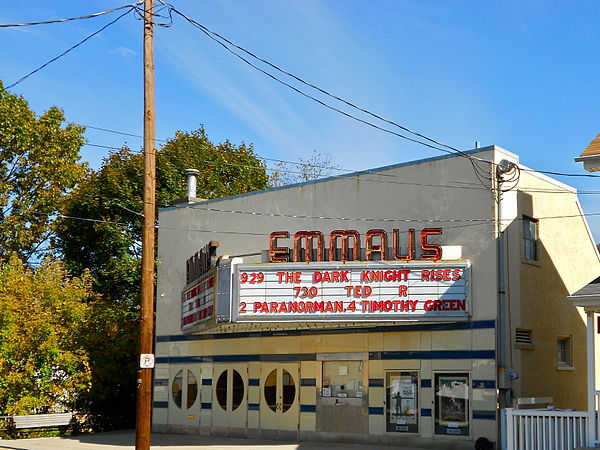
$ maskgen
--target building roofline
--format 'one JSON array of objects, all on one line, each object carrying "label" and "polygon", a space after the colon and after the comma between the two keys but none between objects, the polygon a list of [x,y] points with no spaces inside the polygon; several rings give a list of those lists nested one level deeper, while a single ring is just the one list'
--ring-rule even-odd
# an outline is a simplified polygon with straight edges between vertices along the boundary
[{"label": "building roofline", "polygon": [[[376,168],[352,172],[298,183],[239,194],[231,196],[197,202],[193,202],[169,206],[159,209],[159,212],[182,208],[188,208],[194,205],[207,204],[249,196],[280,190],[315,184],[342,178],[349,178],[403,167],[431,162],[452,158],[460,157],[461,155],[453,153],[448,154],[384,166]],[[469,155],[495,150],[502,152],[518,160],[517,155],[496,145],[492,145],[470,150],[462,151],[462,153]]]},{"label": "building roofline", "polygon": [[526,170],[529,174],[534,176],[542,180],[573,193],[577,193],[577,188],[574,187],[553,178],[543,173],[537,171],[525,165],[519,164],[519,168],[520,167]]}]

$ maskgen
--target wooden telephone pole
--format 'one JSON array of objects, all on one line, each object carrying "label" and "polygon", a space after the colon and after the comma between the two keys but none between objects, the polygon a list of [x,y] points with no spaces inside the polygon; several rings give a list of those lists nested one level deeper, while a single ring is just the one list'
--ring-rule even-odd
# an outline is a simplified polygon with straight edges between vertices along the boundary
[{"label": "wooden telephone pole", "polygon": [[152,379],[154,360],[153,350],[154,332],[154,265],[155,243],[155,116],[154,81],[153,22],[153,0],[144,0],[144,7],[144,144],[144,206],[143,210],[144,216],[142,243],[141,309],[140,332],[140,356],[137,397],[136,426],[136,450],[146,450],[150,448],[152,400]]}]

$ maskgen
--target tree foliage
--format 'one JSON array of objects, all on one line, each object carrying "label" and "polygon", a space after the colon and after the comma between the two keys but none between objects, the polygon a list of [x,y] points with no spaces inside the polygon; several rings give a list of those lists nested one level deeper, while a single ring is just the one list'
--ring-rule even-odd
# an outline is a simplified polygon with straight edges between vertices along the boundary
[{"label": "tree foliage", "polygon": [[93,295],[90,289],[90,277],[86,274],[80,278],[69,278],[63,265],[59,262],[46,261],[36,270],[26,267],[16,255],[0,265],[0,411],[11,414],[45,413],[58,409],[72,410],[81,393],[91,390],[91,370],[88,356],[84,343],[84,335],[88,333],[88,326],[93,316]]},{"label": "tree foliage", "polygon": [[[131,426],[135,416],[136,368],[138,347],[137,342],[137,321],[141,250],[143,175],[143,159],[141,154],[124,148],[109,155],[98,171],[90,173],[66,199],[63,212],[64,216],[94,220],[61,219],[57,221],[55,247],[66,263],[71,273],[78,275],[90,271],[94,281],[93,288],[106,301],[105,309],[94,314],[89,328],[94,331],[87,346],[92,364],[92,390],[81,398],[79,409],[90,412],[91,426],[97,429]],[[268,180],[265,169],[251,147],[243,144],[237,146],[227,141],[217,145],[212,143],[201,128],[190,133],[180,132],[157,151],[156,159],[157,173],[156,194],[158,206],[171,205],[175,200],[187,196],[185,168],[199,169],[197,196],[203,198],[216,198],[266,188]]]},{"label": "tree foliage", "polygon": [[[95,278],[95,290],[115,302],[126,301],[134,306],[139,286],[143,192],[143,156],[125,147],[104,160],[102,167],[96,172],[91,173],[67,198],[63,212],[66,216],[92,219],[98,222],[69,219],[60,220],[57,225],[57,236],[54,244],[64,258],[71,272],[78,275],[88,268]],[[236,146],[228,141],[215,145],[208,138],[201,128],[189,133],[179,132],[161,148],[156,151],[156,201],[159,206],[171,205],[173,201],[186,196],[185,168],[195,168],[199,170],[197,196],[208,199],[228,196],[265,188],[269,182],[264,167],[255,155],[252,147],[243,144]]]},{"label": "tree foliage", "polygon": [[65,117],[62,111],[54,106],[37,118],[23,97],[14,95],[5,90],[0,81],[0,258],[9,256],[15,251],[25,262],[33,257],[36,251],[45,245],[51,233],[51,225],[53,217],[60,208],[62,198],[84,176],[85,166],[79,163],[79,150],[84,142],[82,127],[71,124],[64,126]]}]

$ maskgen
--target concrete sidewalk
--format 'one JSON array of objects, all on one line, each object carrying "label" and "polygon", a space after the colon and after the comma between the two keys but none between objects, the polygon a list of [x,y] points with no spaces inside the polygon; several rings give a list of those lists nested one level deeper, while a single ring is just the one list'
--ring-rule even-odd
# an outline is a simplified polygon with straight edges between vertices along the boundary
[{"label": "concrete sidewalk", "polygon": [[[196,449],[240,450],[244,449],[265,450],[324,450],[328,449],[347,450],[389,450],[393,448],[404,450],[424,450],[411,447],[394,447],[339,443],[325,443],[303,442],[289,443],[277,441],[242,439],[207,436],[171,434],[153,434],[151,449],[168,449],[172,450],[181,449],[191,450]],[[8,449],[15,450],[65,450],[78,449],[101,450],[127,450],[135,448],[135,432],[131,430],[114,432],[100,433],[61,438],[47,438],[8,440],[0,440],[0,450]]]}]

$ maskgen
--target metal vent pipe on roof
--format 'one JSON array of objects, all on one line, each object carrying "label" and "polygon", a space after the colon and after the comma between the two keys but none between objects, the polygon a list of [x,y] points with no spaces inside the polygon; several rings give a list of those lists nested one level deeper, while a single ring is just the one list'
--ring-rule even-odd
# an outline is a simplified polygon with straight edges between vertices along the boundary
[{"label": "metal vent pipe on roof", "polygon": [[187,198],[196,198],[197,184],[196,180],[196,176],[200,173],[198,169],[186,169],[185,171],[187,178]]}]

